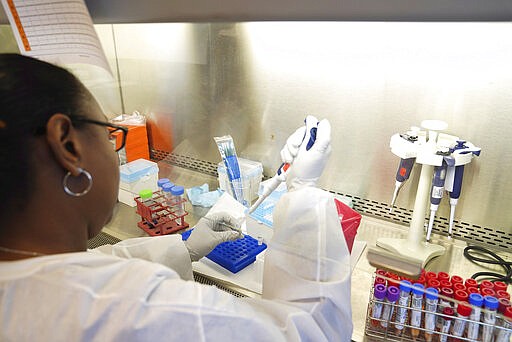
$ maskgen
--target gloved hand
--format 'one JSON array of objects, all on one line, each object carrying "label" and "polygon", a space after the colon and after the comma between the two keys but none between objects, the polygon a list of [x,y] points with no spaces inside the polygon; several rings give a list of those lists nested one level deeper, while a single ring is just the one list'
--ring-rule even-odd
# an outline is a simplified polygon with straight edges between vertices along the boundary
[{"label": "gloved hand", "polygon": [[[329,122],[325,119],[319,122],[314,116],[307,116],[305,121],[304,134],[300,144],[297,143],[301,128],[299,129],[288,139],[286,144],[281,153],[282,158],[290,156],[295,156],[292,164],[287,173],[286,180],[288,189],[292,190],[307,186],[315,186],[325,167],[331,152],[331,147],[330,143],[331,137],[331,127]],[[309,143],[311,137],[316,135],[316,139],[312,145]]]},{"label": "gloved hand", "polygon": [[224,223],[232,227],[240,228],[240,224],[235,218],[228,214],[223,212],[208,214],[205,218],[201,218],[194,228],[194,229],[185,243],[190,255],[191,261],[197,261],[209,253],[219,244],[226,241],[235,240],[244,236],[240,231],[235,231],[221,223]]}]

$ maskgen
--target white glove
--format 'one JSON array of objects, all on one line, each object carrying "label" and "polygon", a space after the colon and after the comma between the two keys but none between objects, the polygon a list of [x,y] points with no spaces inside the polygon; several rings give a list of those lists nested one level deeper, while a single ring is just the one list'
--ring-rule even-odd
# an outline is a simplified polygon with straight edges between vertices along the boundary
[{"label": "white glove", "polygon": [[[325,167],[331,152],[331,147],[330,143],[331,137],[331,127],[329,122],[325,119],[319,122],[314,116],[306,116],[305,134],[301,144],[297,149],[295,144],[287,143],[281,152],[281,157],[284,154],[295,155],[295,158],[287,174],[286,179],[288,189],[292,190],[307,186],[315,186]],[[312,146],[308,146],[312,134],[314,134],[316,129],[316,139]],[[299,131],[298,129],[288,140]],[[282,152],[286,149],[289,152]],[[294,137],[293,142],[296,142]]]},{"label": "white glove", "polygon": [[241,231],[235,231],[222,223],[240,229],[240,224],[235,218],[228,214],[223,212],[219,212],[208,215],[205,218],[201,218],[194,228],[194,229],[185,243],[190,255],[191,261],[197,261],[209,253],[219,244],[223,242],[237,239],[243,237]]}]

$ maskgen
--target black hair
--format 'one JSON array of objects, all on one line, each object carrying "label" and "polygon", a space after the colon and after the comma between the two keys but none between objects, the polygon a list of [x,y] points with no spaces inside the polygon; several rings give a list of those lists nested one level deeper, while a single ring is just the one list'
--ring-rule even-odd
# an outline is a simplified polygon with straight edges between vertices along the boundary
[{"label": "black hair", "polygon": [[3,202],[0,206],[0,220],[8,212],[14,210],[21,210],[32,192],[38,190],[33,188],[31,176],[38,165],[34,165],[31,151],[37,135],[45,132],[45,126],[50,117],[56,113],[66,114],[71,117],[80,116],[86,116],[84,112],[91,96],[81,82],[70,72],[60,67],[29,57],[16,54],[0,54],[0,197]]}]

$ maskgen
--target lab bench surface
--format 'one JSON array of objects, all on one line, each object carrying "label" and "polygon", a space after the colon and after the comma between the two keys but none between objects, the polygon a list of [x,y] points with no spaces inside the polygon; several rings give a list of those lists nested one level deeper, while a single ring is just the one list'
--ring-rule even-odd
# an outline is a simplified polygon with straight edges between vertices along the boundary
[{"label": "lab bench surface", "polygon": [[[370,291],[375,268],[370,265],[366,257],[367,249],[365,249],[354,268],[352,275],[351,304],[354,330],[352,340],[357,341],[365,341],[365,324]],[[460,276],[467,279],[474,273],[484,270],[500,271],[498,266],[485,267],[474,263],[466,259],[463,255],[463,251],[466,246],[465,242],[441,236],[433,235],[432,242],[443,246],[447,249],[444,255],[432,259],[424,268],[428,271],[438,272],[442,271]],[[148,234],[137,226],[140,216],[136,214],[136,208],[118,202],[115,208],[113,217],[110,223],[103,229],[103,233],[120,240],[136,237],[148,236]],[[363,216],[355,241],[365,241],[368,246],[375,246],[377,239],[382,237],[407,238],[408,227],[370,217]],[[176,184],[189,188],[207,183],[211,190],[218,188],[218,182],[217,178],[198,172],[159,162],[159,175],[170,179]],[[185,208],[189,213],[185,218],[190,227],[194,226],[200,218],[208,212],[209,208],[193,206],[187,201]],[[221,281],[219,287],[226,289],[233,294],[253,297],[259,294]],[[216,285],[216,279],[200,274],[195,274],[196,279],[203,283]],[[271,235],[270,229],[263,228],[257,233],[269,239]],[[497,253],[509,262],[512,258],[509,253]]]}]

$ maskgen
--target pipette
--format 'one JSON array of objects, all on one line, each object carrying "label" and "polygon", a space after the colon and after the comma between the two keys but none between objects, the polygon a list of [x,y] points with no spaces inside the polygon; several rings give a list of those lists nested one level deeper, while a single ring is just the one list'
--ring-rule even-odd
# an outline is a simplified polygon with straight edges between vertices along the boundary
[{"label": "pipette", "polygon": [[[261,194],[257,200],[249,209],[247,213],[250,214],[278,187],[280,183],[286,180],[287,172],[289,168],[292,165],[293,159],[291,163],[283,163],[278,169],[276,173],[272,178],[265,182]],[[310,137],[305,150],[309,150],[313,145],[316,140],[317,126],[310,128]],[[299,149],[302,144],[306,136],[306,132],[299,147]],[[318,121],[316,124],[318,125]]]},{"label": "pipette", "polygon": [[454,158],[448,155],[443,158],[442,165],[434,167],[434,173],[432,183],[430,200],[431,202],[430,210],[431,210],[427,232],[426,239],[427,243],[430,239],[432,228],[436,213],[444,193],[444,188],[446,176],[447,168],[449,166],[453,166],[455,162]]},{"label": "pipette", "polygon": [[[392,199],[390,208],[390,212],[392,212],[396,200],[399,192],[405,182],[409,177],[415,162],[415,158],[414,157],[410,158],[401,158],[396,174],[395,188]],[[406,133],[408,134],[400,134],[401,138],[411,143],[415,143],[418,139],[418,127],[411,127],[411,130]]]},{"label": "pipette", "polygon": [[[449,238],[452,234],[453,226],[455,211],[456,206],[461,193],[461,189],[462,185],[464,170],[464,165],[455,166],[455,168],[453,179],[453,188],[450,194],[450,207],[449,230]],[[458,140],[456,145],[453,149],[453,153],[458,154],[463,154],[472,153],[477,156],[481,155],[480,154],[480,148],[470,148],[464,144],[467,143],[462,140]]]},{"label": "pipette", "polygon": [[401,188],[405,182],[409,177],[415,161],[415,158],[409,158],[407,159],[401,159],[399,165],[396,175],[395,189],[394,191],[392,200],[390,208],[390,212],[392,212],[396,200],[399,192]]}]

